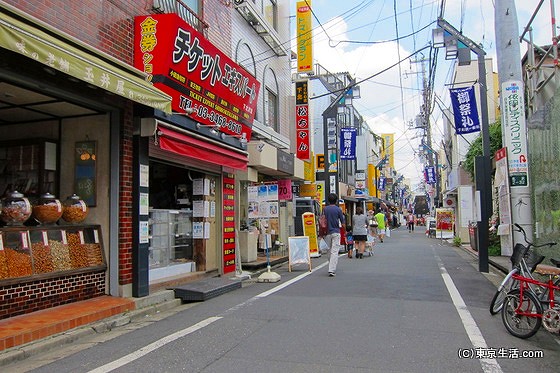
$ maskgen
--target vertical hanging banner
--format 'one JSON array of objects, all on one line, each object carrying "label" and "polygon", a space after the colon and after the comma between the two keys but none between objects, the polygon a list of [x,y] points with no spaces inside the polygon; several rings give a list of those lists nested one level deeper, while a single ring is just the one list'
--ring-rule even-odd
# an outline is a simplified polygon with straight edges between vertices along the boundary
[{"label": "vertical hanging banner", "polygon": [[312,23],[311,0],[299,1],[296,4],[296,19],[297,51],[297,72],[313,72],[312,49]]},{"label": "vertical hanging banner", "polygon": [[341,128],[340,133],[341,142],[340,157],[341,160],[356,160],[356,135],[357,133],[356,128]]},{"label": "vertical hanging banner", "polygon": [[295,107],[296,113],[295,117],[296,121],[296,158],[304,160],[310,160],[311,156],[310,149],[309,116],[308,93],[308,80],[296,81],[296,90],[295,99],[296,103]]},{"label": "vertical hanging banner", "polygon": [[528,163],[526,121],[524,109],[523,93],[520,89],[523,82],[509,81],[502,84],[502,88],[501,92],[502,98],[502,106],[504,114],[503,133],[504,133],[505,145],[507,149],[508,169],[510,181],[510,187],[528,187]]},{"label": "vertical hanging banner", "polygon": [[227,173],[223,175],[223,259],[224,273],[227,273],[235,271],[235,253],[236,249],[235,234],[235,183],[234,174]]},{"label": "vertical hanging banner", "polygon": [[384,176],[380,176],[378,180],[378,185],[377,189],[384,192],[386,183],[386,178]]},{"label": "vertical hanging banner", "polygon": [[481,128],[478,113],[474,89],[472,85],[471,87],[463,88],[450,89],[451,101],[453,109],[456,133],[457,134],[466,134],[480,131]]},{"label": "vertical hanging banner", "polygon": [[432,166],[427,166],[429,167],[425,167],[425,182],[428,184],[432,184],[430,185],[436,184],[436,175],[435,168]]}]

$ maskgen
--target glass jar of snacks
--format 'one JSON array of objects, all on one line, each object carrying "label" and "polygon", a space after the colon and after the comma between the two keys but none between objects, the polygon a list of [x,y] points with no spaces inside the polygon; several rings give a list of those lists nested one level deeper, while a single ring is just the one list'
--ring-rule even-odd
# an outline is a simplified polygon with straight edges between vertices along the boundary
[{"label": "glass jar of snacks", "polygon": [[13,191],[15,192],[8,193],[6,197],[2,200],[2,206],[1,210],[0,217],[7,225],[12,226],[21,226],[24,222],[28,220],[31,215],[32,211],[31,205],[28,199],[21,193],[17,191]]},{"label": "glass jar of snacks", "polygon": [[75,194],[73,194],[66,199],[63,203],[63,208],[62,219],[69,223],[79,223],[83,221],[87,217],[88,213],[88,209],[86,204],[80,197]]},{"label": "glass jar of snacks", "polygon": [[37,204],[33,206],[33,216],[39,223],[44,224],[52,224],[57,222],[61,218],[63,211],[61,202],[53,195],[49,193],[41,195],[39,200]]}]

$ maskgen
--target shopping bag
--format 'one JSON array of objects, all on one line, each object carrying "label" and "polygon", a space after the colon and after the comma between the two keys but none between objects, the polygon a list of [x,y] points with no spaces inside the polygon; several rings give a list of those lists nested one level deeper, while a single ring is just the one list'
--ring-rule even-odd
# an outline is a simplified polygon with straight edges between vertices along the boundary
[{"label": "shopping bag", "polygon": [[329,248],[326,242],[322,237],[319,242],[319,248],[321,253],[327,253]]},{"label": "shopping bag", "polygon": [[344,226],[343,226],[341,227],[340,228],[340,245],[345,246],[347,243],[346,230]]},{"label": "shopping bag", "polygon": [[328,233],[328,228],[327,219],[325,215],[324,214],[319,216],[319,229],[318,236],[321,237],[325,237]]},{"label": "shopping bag", "polygon": [[385,236],[387,237],[391,237],[391,230],[388,228],[386,228],[385,232]]}]

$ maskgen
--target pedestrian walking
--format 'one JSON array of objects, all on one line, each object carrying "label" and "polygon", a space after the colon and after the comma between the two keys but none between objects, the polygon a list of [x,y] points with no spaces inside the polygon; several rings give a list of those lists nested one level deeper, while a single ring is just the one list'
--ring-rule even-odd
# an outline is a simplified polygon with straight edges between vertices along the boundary
[{"label": "pedestrian walking", "polygon": [[414,214],[410,213],[409,212],[407,219],[407,223],[409,233],[414,231],[414,221],[415,219]]},{"label": "pedestrian walking", "polygon": [[362,258],[365,250],[365,245],[367,240],[368,228],[368,220],[366,215],[365,215],[362,207],[358,206],[355,213],[352,218],[352,228],[354,243],[356,250],[356,258]]},{"label": "pedestrian walking", "polygon": [[378,236],[380,240],[380,242],[384,242],[385,233],[387,225],[387,218],[385,214],[382,210],[379,210],[374,216],[378,224],[377,231],[378,229]]},{"label": "pedestrian walking", "polygon": [[335,193],[330,193],[327,199],[328,205],[322,210],[326,218],[328,226],[327,234],[324,239],[328,247],[329,256],[328,260],[329,264],[329,276],[333,277],[335,276],[338,262],[338,257],[341,239],[340,227],[345,224],[345,218],[341,208],[337,205],[338,197]]}]

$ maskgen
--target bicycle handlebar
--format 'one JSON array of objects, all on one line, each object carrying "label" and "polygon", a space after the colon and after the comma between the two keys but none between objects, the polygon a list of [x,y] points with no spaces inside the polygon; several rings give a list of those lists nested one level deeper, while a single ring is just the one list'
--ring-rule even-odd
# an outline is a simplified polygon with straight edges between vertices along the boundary
[{"label": "bicycle handlebar", "polygon": [[525,231],[518,223],[514,223],[514,227],[516,227],[518,231],[522,233],[525,241],[528,245],[529,247],[532,246],[537,248],[540,247],[548,246],[551,247],[557,245],[557,243],[556,242],[552,242],[546,243],[539,245],[535,245],[534,243],[530,242],[527,240],[527,236]]}]

